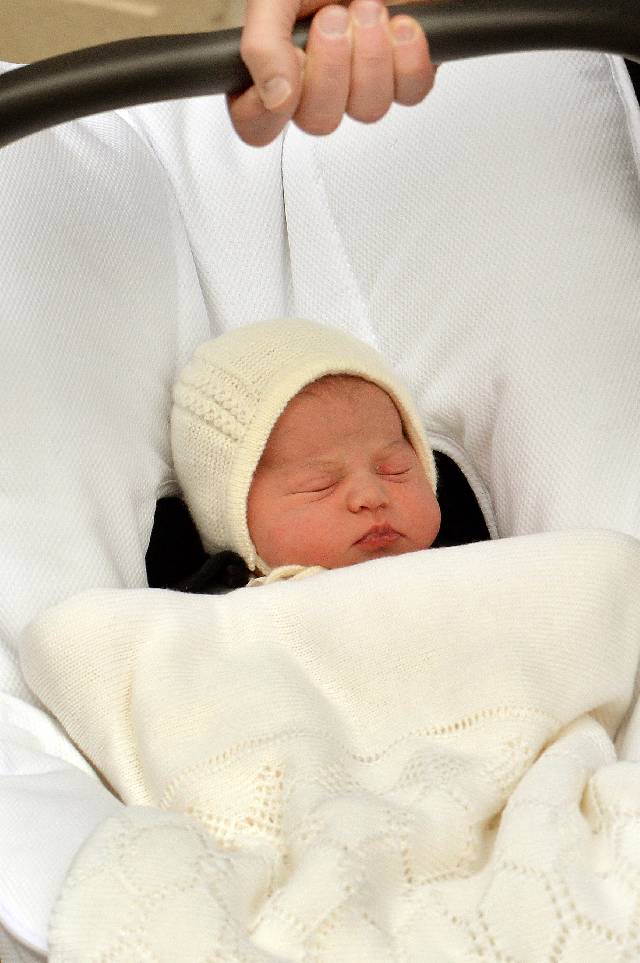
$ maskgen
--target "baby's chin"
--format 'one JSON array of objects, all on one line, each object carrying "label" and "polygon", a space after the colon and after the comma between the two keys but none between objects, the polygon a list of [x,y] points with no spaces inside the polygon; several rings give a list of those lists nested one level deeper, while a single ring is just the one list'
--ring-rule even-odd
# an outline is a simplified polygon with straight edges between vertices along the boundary
[{"label": "baby's chin", "polygon": [[396,556],[416,552],[430,547],[430,543],[426,544],[416,543],[402,534],[385,544],[376,544],[375,541],[367,543],[356,543],[340,554],[331,553],[312,555],[300,555],[296,561],[266,560],[271,570],[287,565],[300,565],[306,567],[321,567],[327,569],[335,569],[352,566],[372,559]]},{"label": "baby's chin", "polygon": [[361,563],[369,560],[386,557],[390,557],[417,552],[429,547],[428,545],[415,544],[405,537],[401,537],[387,545],[375,545],[371,546],[356,544],[347,552],[342,560],[333,565],[325,565],[325,567],[334,568],[345,567]]}]

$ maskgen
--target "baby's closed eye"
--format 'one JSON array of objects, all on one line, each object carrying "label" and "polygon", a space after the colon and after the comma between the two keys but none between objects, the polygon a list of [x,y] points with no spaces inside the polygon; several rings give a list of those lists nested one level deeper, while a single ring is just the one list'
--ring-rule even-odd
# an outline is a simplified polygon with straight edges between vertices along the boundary
[{"label": "baby's closed eye", "polygon": [[315,493],[320,493],[327,492],[334,488],[339,483],[336,481],[320,485],[315,485],[309,488],[305,488],[304,491],[314,494]]},{"label": "baby's closed eye", "polygon": [[303,479],[293,481],[290,488],[291,494],[325,494],[331,491],[339,484],[340,478],[331,476],[323,478]]},{"label": "baby's closed eye", "polygon": [[378,474],[395,478],[400,478],[404,476],[408,476],[415,466],[415,459],[401,458],[394,458],[393,460],[379,463],[376,464],[375,469]]}]

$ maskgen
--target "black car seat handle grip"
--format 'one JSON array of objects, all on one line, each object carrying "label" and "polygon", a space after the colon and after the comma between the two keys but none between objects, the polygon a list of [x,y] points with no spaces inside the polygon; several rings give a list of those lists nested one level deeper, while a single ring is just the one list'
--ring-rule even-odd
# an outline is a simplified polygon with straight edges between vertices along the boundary
[{"label": "black car seat handle grip", "polygon": [[[77,118],[124,107],[186,97],[239,92],[250,86],[251,78],[240,56],[241,28],[208,33],[134,38],[87,48],[42,60],[10,71],[0,77],[0,147],[41,130]],[[393,5],[390,14],[407,13],[420,23],[428,38],[432,60],[437,63],[481,56],[547,49],[583,49],[611,53],[640,62],[640,0],[450,0],[446,3]],[[309,17],[294,25],[293,42],[304,49],[311,21]]]}]

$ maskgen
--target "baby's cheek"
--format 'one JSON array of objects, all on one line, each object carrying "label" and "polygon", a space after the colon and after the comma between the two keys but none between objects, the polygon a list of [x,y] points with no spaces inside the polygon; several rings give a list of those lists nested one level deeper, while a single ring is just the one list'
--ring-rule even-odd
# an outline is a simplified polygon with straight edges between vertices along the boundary
[{"label": "baby's cheek", "polygon": [[288,564],[291,560],[292,538],[291,526],[288,520],[276,514],[261,530],[261,547],[254,541],[259,554],[267,563],[273,567],[284,564]]},{"label": "baby's cheek", "polygon": [[278,551],[279,532],[282,526],[278,513],[277,502],[257,485],[250,492],[247,509],[247,523],[250,537],[259,556],[272,566],[274,553]]},{"label": "baby's cheek", "polygon": [[441,524],[441,512],[439,504],[432,493],[431,499],[432,507],[430,519],[430,523],[428,533],[428,545],[425,547],[430,547],[438,534]]},{"label": "baby's cheek", "polygon": [[292,557],[298,564],[309,565],[320,565],[330,568],[336,567],[341,564],[341,555],[344,548],[344,535],[341,539],[341,531],[344,532],[344,524],[340,524],[340,519],[336,517],[329,504],[325,501],[313,503],[298,513],[291,520],[291,526],[288,537]]},{"label": "baby's cheek", "polygon": [[313,519],[303,506],[284,506],[273,502],[268,515],[262,514],[253,532],[251,525],[251,516],[249,516],[249,531],[259,556],[273,568],[284,564],[318,564],[315,560],[319,535],[312,523]]},{"label": "baby's cheek", "polygon": [[441,522],[441,516],[440,507],[429,483],[426,478],[416,493],[416,500],[413,510],[413,516],[416,521],[415,530],[415,536],[420,548],[426,548],[430,547],[438,533]]},{"label": "baby's cheek", "polygon": [[434,497],[433,501],[434,503],[430,515],[427,533],[427,541],[424,547],[426,548],[430,547],[438,534],[441,523],[441,513],[439,505]]}]

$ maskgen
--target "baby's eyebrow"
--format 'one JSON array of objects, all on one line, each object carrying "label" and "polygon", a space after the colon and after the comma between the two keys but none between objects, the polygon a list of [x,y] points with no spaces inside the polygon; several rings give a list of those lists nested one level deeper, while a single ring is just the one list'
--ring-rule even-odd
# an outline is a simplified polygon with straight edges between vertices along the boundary
[{"label": "baby's eyebrow", "polygon": [[340,461],[320,458],[310,458],[300,462],[290,464],[290,466],[296,470],[312,470],[319,469],[329,471],[340,467]]},{"label": "baby's eyebrow", "polygon": [[404,434],[402,437],[398,438],[386,445],[380,449],[380,453],[383,454],[390,450],[390,449],[399,445],[403,445],[406,441]]},{"label": "baby's eyebrow", "polygon": [[[297,471],[302,470],[320,470],[331,471],[341,467],[341,461],[338,459],[328,459],[321,457],[307,459],[289,466]],[[377,452],[377,458],[381,458],[394,448],[405,443],[404,436],[388,443],[380,447]]]}]

